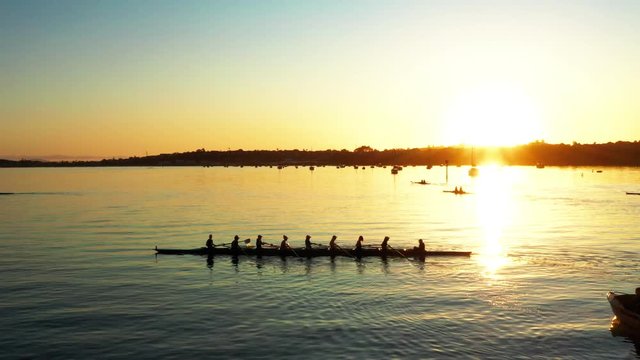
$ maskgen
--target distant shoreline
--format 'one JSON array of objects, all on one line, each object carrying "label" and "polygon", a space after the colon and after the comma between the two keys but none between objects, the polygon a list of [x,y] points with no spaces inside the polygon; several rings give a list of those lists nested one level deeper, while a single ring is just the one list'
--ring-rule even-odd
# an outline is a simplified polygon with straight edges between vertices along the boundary
[{"label": "distant shoreline", "polygon": [[93,161],[76,161],[0,160],[0,167],[8,168],[25,167],[108,167],[147,166],[391,166],[395,165],[414,166],[436,166],[448,164],[452,166],[465,166],[499,162],[506,165],[536,166],[640,166],[640,141],[599,144],[550,144],[539,142],[509,147],[477,147],[473,149],[463,146],[376,150],[364,145],[352,151],[345,150],[325,150],[319,151],[295,150],[247,150],[211,151],[200,149],[190,152],[154,155],[142,157],[116,158]]}]

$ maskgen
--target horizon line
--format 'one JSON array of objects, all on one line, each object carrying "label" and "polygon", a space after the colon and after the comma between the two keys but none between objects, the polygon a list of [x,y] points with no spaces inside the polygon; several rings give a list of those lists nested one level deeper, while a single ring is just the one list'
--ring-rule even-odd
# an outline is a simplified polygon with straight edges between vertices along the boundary
[{"label": "horizon line", "polygon": [[506,149],[537,144],[552,145],[602,145],[620,143],[638,143],[640,140],[619,140],[600,143],[596,142],[588,143],[582,143],[574,141],[568,144],[563,142],[557,143],[548,143],[543,140],[536,140],[528,143],[509,145],[477,145],[467,144],[445,145],[430,145],[422,147],[395,148],[379,149],[366,145],[361,145],[351,150],[345,148],[341,149],[326,149],[320,150],[292,148],[294,149],[244,149],[240,148],[236,149],[213,149],[199,148],[191,150],[170,152],[164,152],[153,154],[122,156],[78,155],[35,155],[31,156],[9,155],[0,155],[0,160],[19,161],[32,161],[53,162],[76,161],[96,161],[117,159],[142,158],[170,154],[176,154],[202,151],[209,152],[231,152],[244,151],[248,152],[261,151],[298,151],[307,152],[346,151],[353,152],[357,149],[363,147],[368,147],[375,151],[405,150],[428,149],[432,148],[435,149],[469,147],[481,149]]}]

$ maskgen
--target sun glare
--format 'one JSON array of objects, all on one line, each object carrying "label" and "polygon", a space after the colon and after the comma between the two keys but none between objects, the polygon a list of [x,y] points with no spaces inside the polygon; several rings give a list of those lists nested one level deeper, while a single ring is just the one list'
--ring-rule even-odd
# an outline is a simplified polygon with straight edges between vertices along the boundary
[{"label": "sun glare", "polygon": [[496,166],[483,167],[483,173],[477,185],[478,207],[478,218],[484,233],[484,245],[477,259],[485,269],[484,276],[489,279],[496,279],[498,270],[508,263],[506,239],[503,238],[503,231],[510,223],[513,215],[511,186],[514,179],[513,169]]},{"label": "sun glare", "polygon": [[542,138],[540,126],[540,114],[533,100],[525,94],[513,88],[493,86],[473,89],[462,93],[454,99],[445,114],[445,135],[446,143],[450,145],[461,144],[484,146],[507,146],[527,143]]}]

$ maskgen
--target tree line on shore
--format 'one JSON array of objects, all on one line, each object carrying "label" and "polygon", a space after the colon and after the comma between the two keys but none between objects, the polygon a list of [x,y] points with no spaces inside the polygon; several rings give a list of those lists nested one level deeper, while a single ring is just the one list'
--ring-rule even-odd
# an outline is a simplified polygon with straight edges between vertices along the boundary
[{"label": "tree line on shore", "polygon": [[640,166],[640,141],[623,141],[598,144],[548,144],[542,141],[537,141],[528,144],[508,147],[481,147],[459,146],[377,150],[367,146],[361,146],[352,151],[344,149],[340,150],[246,150],[210,151],[203,149],[187,152],[136,157],[104,159],[96,161],[78,161],[6,160],[0,159],[0,167],[81,167],[104,166],[239,166],[314,165],[434,165],[481,165],[485,163],[501,163],[507,165],[532,165],[541,164],[551,166]]}]

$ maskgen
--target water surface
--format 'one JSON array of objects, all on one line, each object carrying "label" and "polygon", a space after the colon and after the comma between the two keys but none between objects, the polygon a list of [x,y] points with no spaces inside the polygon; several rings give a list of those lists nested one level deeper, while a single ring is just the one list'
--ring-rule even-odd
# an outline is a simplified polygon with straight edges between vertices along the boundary
[{"label": "water surface", "polygon": [[[447,184],[444,168],[408,167],[393,177],[388,168],[338,169],[333,167],[303,168],[161,168],[84,168],[0,169],[0,192],[16,193],[0,196],[0,295],[0,347],[5,358],[30,357],[69,358],[113,357],[318,358],[570,358],[637,357],[634,344],[623,337],[613,337],[609,329],[612,314],[604,295],[609,289],[630,292],[639,285],[640,196],[626,196],[625,191],[640,191],[640,169],[631,168],[604,168],[601,174],[586,168],[482,167],[480,177],[469,179],[466,168],[451,167]],[[309,260],[241,257],[235,264],[230,257],[216,256],[212,264],[200,256],[155,256],[152,247],[192,248],[202,246],[210,232],[216,242],[229,242],[234,235],[254,239],[259,233],[274,244],[286,233],[293,245],[301,246],[307,233],[317,242],[326,244],[334,233],[342,246],[351,246],[360,234],[371,245],[390,235],[392,247],[416,246],[418,237],[426,240],[428,249],[473,251],[471,258],[430,258],[424,263],[368,258],[360,262],[347,258]],[[460,196],[441,192],[459,185],[473,194]],[[411,184],[425,178],[431,185]]]}]

